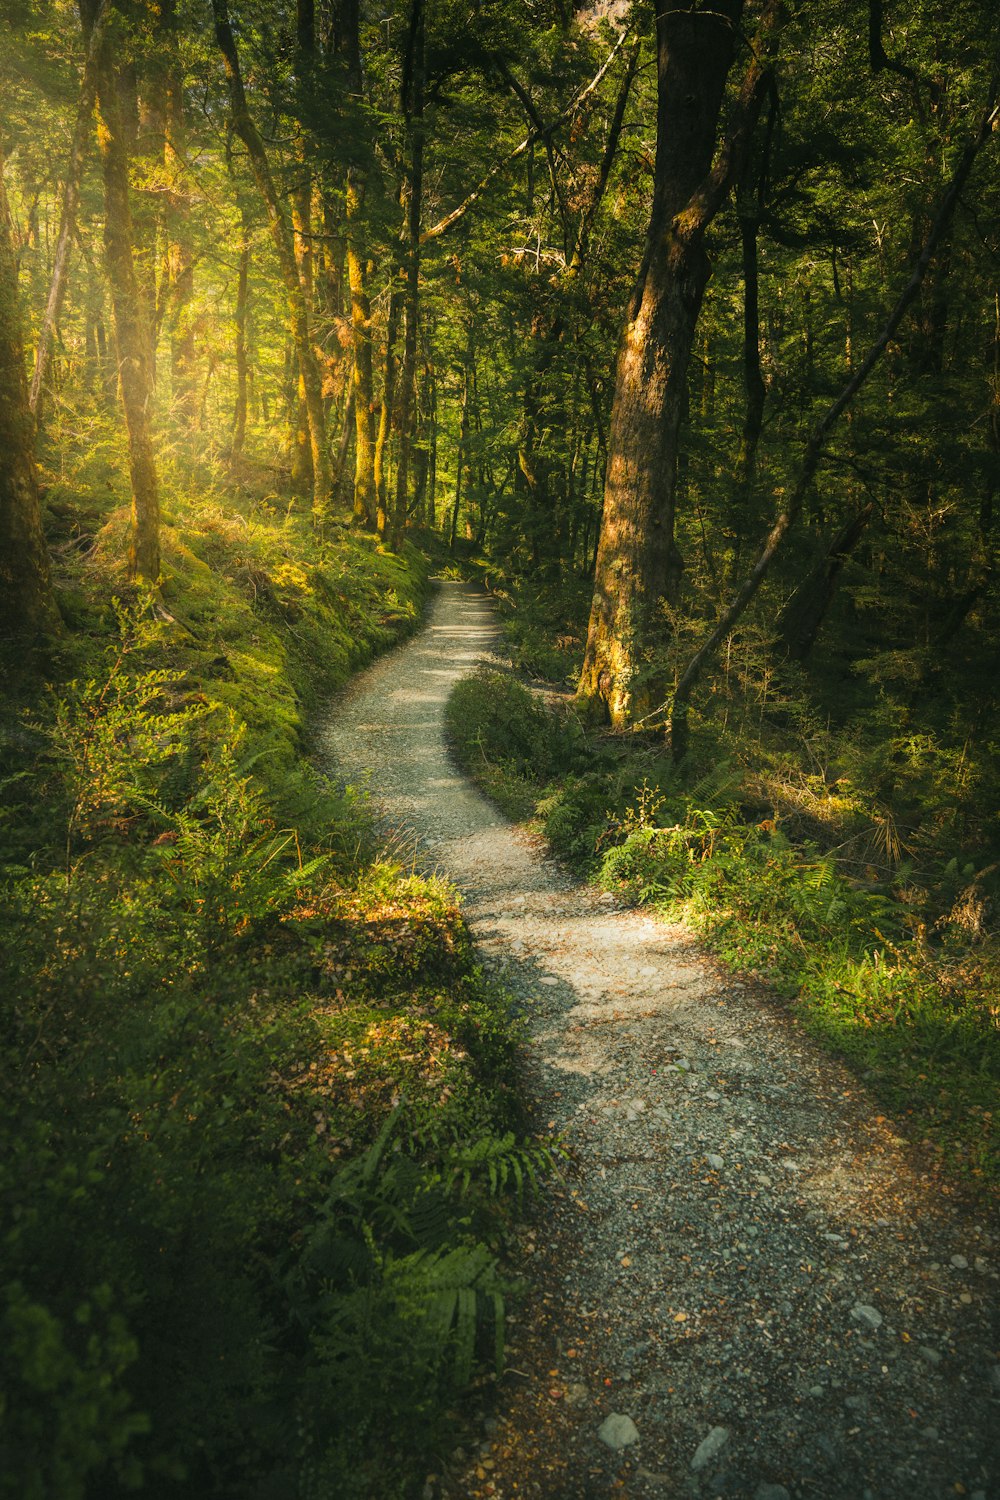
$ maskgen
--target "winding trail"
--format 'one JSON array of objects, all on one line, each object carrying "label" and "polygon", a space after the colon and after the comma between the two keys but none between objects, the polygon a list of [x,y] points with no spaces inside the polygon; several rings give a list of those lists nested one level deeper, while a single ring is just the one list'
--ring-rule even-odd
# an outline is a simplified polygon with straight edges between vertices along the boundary
[{"label": "winding trail", "polygon": [[905,1146],[857,1080],[814,1046],[775,1002],[720,972],[685,933],[570,881],[529,835],[506,822],[456,771],[446,754],[441,715],[452,685],[497,643],[490,602],[471,586],[445,583],[421,633],[360,676],[334,706],[323,739],[327,760],[343,780],[369,781],[396,847],[455,881],[483,960],[531,1011],[525,1082],[541,1127],[564,1132],[573,1156],[566,1182],[547,1190],[519,1237],[513,1256],[530,1289],[510,1334],[506,1373],[485,1399],[478,1439],[427,1482],[426,1497],[732,1497],[736,1500],[925,1500],[1000,1500],[1000,1366],[996,1227],[969,1217],[927,1160]]}]

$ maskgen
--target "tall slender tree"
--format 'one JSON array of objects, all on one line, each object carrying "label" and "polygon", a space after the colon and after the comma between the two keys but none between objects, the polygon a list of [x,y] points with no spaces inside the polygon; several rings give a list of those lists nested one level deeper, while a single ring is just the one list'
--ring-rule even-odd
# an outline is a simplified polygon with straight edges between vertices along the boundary
[{"label": "tall slender tree", "polygon": [[0,140],[0,451],[4,455],[0,464],[0,641],[5,643],[50,633],[59,625],[52,595],[48,555],[42,531],[39,490],[34,457],[34,424],[28,404],[17,269],[5,181],[3,152]]},{"label": "tall slender tree", "polygon": [[313,512],[318,519],[325,513],[331,494],[331,471],[326,439],[326,427],[321,375],[312,342],[309,305],[300,280],[292,232],[273,176],[264,143],[249,111],[235,37],[230,22],[227,0],[212,0],[216,40],[225,64],[233,129],[246,146],[254,178],[265,209],[285,291],[291,335],[303,384],[308,421],[313,475]]},{"label": "tall slender tree", "polygon": [[396,479],[395,503],[391,529],[392,539],[396,541],[405,523],[408,509],[410,458],[416,412],[416,386],[420,269],[420,239],[423,181],[425,63],[425,0],[412,0],[401,94],[406,133],[408,162],[406,186],[404,328],[403,352],[399,376],[398,409],[399,450]]},{"label": "tall slender tree", "polygon": [[82,74],[75,126],[62,188],[60,220],[48,298],[37,342],[29,399],[31,411],[37,420],[56,327],[58,323],[66,292],[73,239],[76,229],[81,184],[88,145],[91,137],[97,86],[99,57],[110,0],[99,0],[92,22]]},{"label": "tall slender tree", "polygon": [[[114,9],[98,50],[98,140],[103,170],[105,211],[104,234],[105,262],[114,315],[118,382],[128,435],[132,506],[132,534],[129,555],[130,573],[154,585],[160,574],[160,516],[159,483],[152,430],[154,380],[152,331],[149,325],[147,301],[141,294],[134,261],[126,127],[121,108],[117,62],[125,21],[120,11]],[[96,15],[93,0],[81,0],[81,15],[88,43]]]}]

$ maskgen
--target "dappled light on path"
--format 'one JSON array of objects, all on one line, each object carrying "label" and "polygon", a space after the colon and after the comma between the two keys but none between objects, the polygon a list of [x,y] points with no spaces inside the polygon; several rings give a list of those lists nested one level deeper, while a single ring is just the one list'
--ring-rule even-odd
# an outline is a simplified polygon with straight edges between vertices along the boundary
[{"label": "dappled light on path", "polygon": [[495,646],[496,629],[487,598],[465,585],[444,584],[423,633],[358,678],[331,714],[323,743],[340,776],[369,786],[394,853],[453,879],[484,961],[531,1023],[524,1078],[541,1129],[565,1135],[573,1163],[564,1182],[548,1189],[512,1253],[530,1288],[527,1307],[512,1324],[508,1368],[485,1410],[479,1448],[454,1457],[427,1492],[455,1497],[730,1496],[747,1500],[912,1500],[958,1494],[989,1500],[999,1492],[1000,1368],[995,1361],[996,1240],[987,1228],[964,1214],[927,1160],[907,1149],[852,1075],[815,1050],[777,1003],[728,978],[700,954],[689,935],[570,880],[530,834],[513,827],[458,774],[447,756],[441,715],[452,684]]}]

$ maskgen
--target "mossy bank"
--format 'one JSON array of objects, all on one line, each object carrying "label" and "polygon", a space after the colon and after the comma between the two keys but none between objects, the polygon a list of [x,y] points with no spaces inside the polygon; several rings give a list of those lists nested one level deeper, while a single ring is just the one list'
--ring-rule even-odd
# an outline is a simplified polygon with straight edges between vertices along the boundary
[{"label": "mossy bank", "polygon": [[125,519],[61,504],[59,601],[66,625],[43,689],[7,702],[3,722],[2,1106],[1,1493],[22,1500],[100,1496],[401,1496],[420,1491],[459,1392],[502,1348],[501,1184],[530,1177],[545,1156],[519,1142],[520,1114],[512,1077],[517,1038],[503,1002],[481,982],[451,889],[382,864],[362,798],[323,783],[305,758],[310,716],[359,664],[415,625],[429,588],[427,559],[409,545],[396,554],[342,528],[323,538],[267,496],[237,506],[222,494],[168,504],[162,590],[154,596],[130,588],[118,562]]},{"label": "mossy bank", "polygon": [[907,1135],[925,1140],[971,1192],[994,1198],[1000,1188],[1000,1038],[996,1004],[1000,962],[989,918],[997,868],[984,848],[938,853],[937,863],[879,859],[872,851],[885,833],[862,786],[783,777],[760,756],[740,762],[731,743],[707,743],[701,762],[675,768],[661,738],[607,735],[583,724],[567,699],[553,707],[513,676],[485,669],[457,686],[448,707],[449,728],[457,758],[488,794],[513,817],[535,821],[561,859],[615,893],[691,924],[733,969],[764,981],[815,1036],[851,1062]]}]

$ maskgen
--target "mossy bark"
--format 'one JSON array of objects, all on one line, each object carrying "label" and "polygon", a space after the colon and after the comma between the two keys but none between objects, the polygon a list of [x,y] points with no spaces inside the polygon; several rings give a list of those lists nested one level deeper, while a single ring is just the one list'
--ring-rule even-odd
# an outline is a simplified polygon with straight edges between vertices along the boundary
[{"label": "mossy bark", "polygon": [[[295,257],[302,293],[308,308],[313,308],[314,278],[314,261],[312,243],[312,190],[307,156],[308,138],[304,127],[299,134],[296,152],[298,179],[290,196],[290,207]],[[313,469],[307,396],[304,376],[300,369],[292,429],[292,488],[307,493],[313,486]],[[315,13],[311,0],[297,0],[295,61],[297,80],[300,89],[311,75],[314,63],[315,41]]]},{"label": "mossy bark", "polygon": [[424,126],[424,0],[412,0],[406,74],[403,91],[409,150],[408,191],[406,213],[406,280],[404,298],[404,335],[398,399],[399,452],[391,533],[393,544],[397,543],[407,519],[409,500],[409,473],[416,412],[416,385],[420,263],[420,233],[422,202]]},{"label": "mossy bark", "polygon": [[31,413],[39,420],[42,395],[54,337],[66,292],[73,239],[75,234],[82,176],[90,135],[97,88],[98,60],[110,0],[100,0],[91,29],[81,81],[76,120],[67,167],[63,182],[60,221],[47,303],[38,339],[29,399]]},{"label": "mossy bark", "polygon": [[159,25],[165,51],[164,168],[166,182],[165,221],[166,232],[165,265],[167,330],[169,334],[173,415],[188,429],[194,424],[198,406],[197,351],[192,309],[195,285],[194,262],[188,190],[185,181],[187,151],[183,90],[184,73],[180,53],[176,0],[160,0]]},{"label": "mossy bark", "polygon": [[379,535],[385,537],[390,530],[388,490],[388,457],[389,441],[394,419],[396,395],[396,350],[400,305],[400,292],[394,289],[390,294],[386,328],[386,341],[382,395],[374,452],[374,472],[376,503],[376,525]]},{"label": "mossy bark", "polygon": [[374,399],[369,300],[365,284],[363,256],[356,216],[358,211],[358,189],[349,176],[347,198],[348,226],[347,261],[351,303],[355,437],[355,465],[353,519],[358,524],[371,529],[375,518],[376,495],[374,462],[375,450],[373,415]]},{"label": "mossy bark", "polygon": [[[728,193],[759,110],[765,65],[755,58],[745,80],[726,147],[713,164],[721,107],[743,16],[743,0],[722,0],[710,10],[693,10],[680,0],[669,0],[657,13],[658,114],[653,206],[639,278],[631,300],[619,352],[611,422],[603,516],[587,645],[578,691],[582,704],[599,704],[617,728],[644,717],[664,694],[662,659],[649,659],[663,629],[662,604],[676,599],[682,566],[674,541],[679,446],[691,350],[710,269],[704,235]],[[767,7],[773,27],[777,6]]]},{"label": "mossy bark", "polygon": [[241,230],[235,317],[236,332],[235,357],[237,382],[230,461],[234,464],[240,459],[244,447],[248,410],[248,342],[247,338],[249,295],[250,226],[245,207],[241,207]]},{"label": "mossy bark", "polygon": [[[371,309],[366,283],[366,253],[361,217],[365,188],[364,176],[360,165],[353,161],[347,168],[345,202],[345,250],[350,298],[353,354],[352,385],[354,398],[355,464],[353,519],[356,524],[369,529],[375,524],[376,500],[373,368],[371,340]],[[364,86],[360,42],[359,0],[344,0],[341,7],[342,49],[346,59],[348,86],[356,104],[363,99]]]}]

